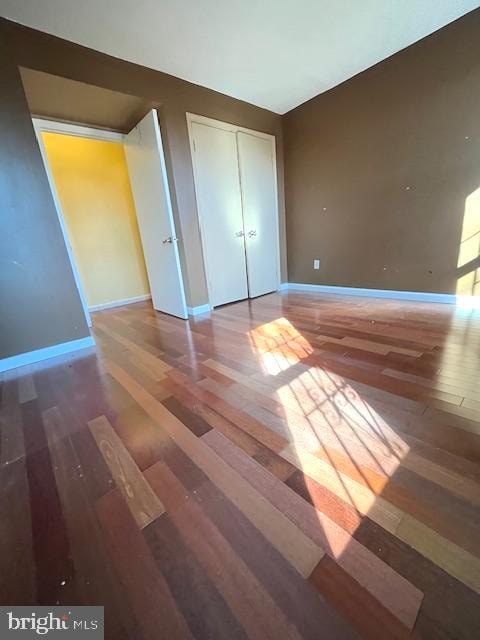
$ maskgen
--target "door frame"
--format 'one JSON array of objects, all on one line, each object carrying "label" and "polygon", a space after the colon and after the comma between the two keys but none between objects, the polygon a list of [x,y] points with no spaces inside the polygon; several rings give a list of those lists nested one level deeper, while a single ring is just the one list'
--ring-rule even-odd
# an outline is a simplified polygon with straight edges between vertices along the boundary
[{"label": "door frame", "polygon": [[74,277],[75,282],[81,301],[87,325],[92,328],[92,321],[85,292],[76,260],[73,251],[63,211],[42,137],[42,132],[47,132],[119,143],[123,143],[124,137],[121,133],[58,121],[44,119],[32,116],[32,121],[48,180],[62,234]]},{"label": "door frame", "polygon": [[[214,309],[211,303],[212,297],[208,265],[208,258],[204,241],[205,235],[205,226],[202,217],[197,190],[198,176],[196,166],[192,124],[197,123],[235,133],[242,132],[270,141],[273,153],[274,173],[275,203],[276,214],[275,217],[276,223],[275,246],[277,259],[276,260],[277,267],[276,272],[277,290],[280,286],[281,278],[280,234],[280,224],[278,198],[278,184],[276,146],[276,139],[274,135],[265,133],[193,113],[187,112],[186,117],[191,157],[193,169],[195,195],[204,264],[205,268],[210,308]],[[238,161],[238,167],[240,183],[240,189],[242,178],[240,168],[240,164]],[[237,149],[237,162],[238,160],[238,147]]]}]

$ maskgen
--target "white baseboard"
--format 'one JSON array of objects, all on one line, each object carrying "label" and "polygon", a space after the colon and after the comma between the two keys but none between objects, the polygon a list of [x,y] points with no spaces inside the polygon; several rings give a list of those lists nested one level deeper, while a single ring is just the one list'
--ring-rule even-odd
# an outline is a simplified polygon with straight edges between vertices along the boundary
[{"label": "white baseboard", "polygon": [[2,372],[45,360],[58,356],[66,354],[82,349],[95,346],[95,339],[91,336],[43,348],[33,351],[13,356],[0,360],[0,372]]},{"label": "white baseboard", "polygon": [[200,306],[192,307],[187,307],[188,315],[191,316],[195,316],[211,312],[211,308],[210,304],[205,304]]},{"label": "white baseboard", "polygon": [[437,303],[452,304],[471,309],[480,309],[480,296],[464,296],[452,294],[447,294],[424,292],[418,292],[362,288],[322,285],[314,284],[292,283],[282,283],[279,288],[279,291],[291,290],[294,291],[304,291],[342,295],[373,297]]},{"label": "white baseboard", "polygon": [[145,294],[143,295],[137,296],[125,299],[116,300],[101,304],[89,306],[88,308],[90,312],[93,312],[123,306],[148,300],[152,298],[150,294]]},{"label": "white baseboard", "polygon": [[[102,304],[90,306],[88,311],[94,312],[108,309],[127,305],[144,301],[151,299],[151,294],[147,294],[130,298],[113,301]],[[211,308],[209,304],[205,304],[194,307],[187,307],[188,315],[195,316],[210,312]]]}]

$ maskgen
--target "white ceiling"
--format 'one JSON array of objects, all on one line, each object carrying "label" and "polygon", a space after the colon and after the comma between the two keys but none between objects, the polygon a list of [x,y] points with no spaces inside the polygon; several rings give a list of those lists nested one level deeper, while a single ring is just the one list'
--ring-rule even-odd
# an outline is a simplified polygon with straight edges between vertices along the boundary
[{"label": "white ceiling", "polygon": [[126,60],[160,70],[282,114],[314,96],[327,90],[438,29],[478,6],[478,0],[0,0],[0,15],[24,24]]}]

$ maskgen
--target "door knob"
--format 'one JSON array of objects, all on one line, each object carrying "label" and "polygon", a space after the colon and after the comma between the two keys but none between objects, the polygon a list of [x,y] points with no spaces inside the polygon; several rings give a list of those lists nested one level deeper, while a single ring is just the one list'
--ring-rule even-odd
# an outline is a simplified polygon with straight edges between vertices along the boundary
[{"label": "door knob", "polygon": [[257,231],[255,230],[250,230],[248,233],[248,237],[252,238],[253,237],[257,236]]},{"label": "door knob", "polygon": [[164,244],[171,244],[174,242],[178,242],[178,239],[175,237],[170,236],[168,237],[161,242]]},{"label": "door knob", "polygon": [[235,237],[242,237],[244,236],[244,232],[242,229],[241,231],[237,231],[235,234]]}]

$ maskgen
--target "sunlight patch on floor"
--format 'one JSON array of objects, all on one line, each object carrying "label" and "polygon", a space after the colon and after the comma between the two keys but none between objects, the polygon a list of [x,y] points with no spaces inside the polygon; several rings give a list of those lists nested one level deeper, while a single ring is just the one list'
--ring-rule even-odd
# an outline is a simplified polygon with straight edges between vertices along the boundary
[{"label": "sunlight patch on floor", "polygon": [[250,331],[248,336],[252,350],[258,357],[263,371],[268,375],[276,375],[302,360],[313,352],[312,347],[287,319],[280,318]]},{"label": "sunlight patch on floor", "polygon": [[[313,480],[330,491],[356,511],[359,523],[366,514],[383,509],[382,517],[387,525],[396,526],[396,509],[390,514],[378,497],[409,451],[409,447],[394,428],[396,422],[415,418],[403,413],[382,416],[381,410],[374,408],[375,400],[368,401],[355,387],[355,381],[350,381],[322,366],[303,362],[310,356],[319,355],[322,348],[315,350],[305,337],[284,317],[250,331],[250,344],[262,368],[262,374],[257,374],[272,390],[271,396],[280,404],[284,429],[282,434],[291,444],[280,454],[303,472],[306,486]],[[341,537],[328,542],[335,555],[341,555],[349,539]],[[329,518],[317,510],[319,522],[327,536]],[[315,492],[311,491],[312,500],[315,504]]]}]

